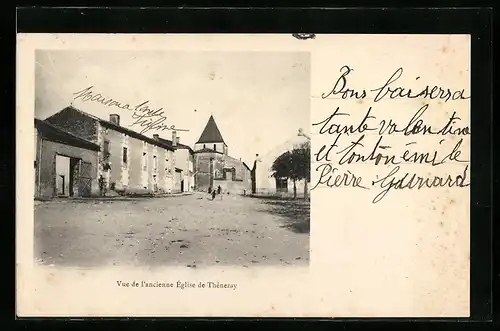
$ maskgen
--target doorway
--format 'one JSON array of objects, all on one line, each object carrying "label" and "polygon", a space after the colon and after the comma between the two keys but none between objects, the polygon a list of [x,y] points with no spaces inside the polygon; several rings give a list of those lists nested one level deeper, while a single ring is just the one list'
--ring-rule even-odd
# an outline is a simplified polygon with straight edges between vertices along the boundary
[{"label": "doorway", "polygon": [[156,175],[153,175],[153,190],[156,194],[158,192],[158,188],[157,177]]},{"label": "doorway", "polygon": [[181,180],[181,192],[184,192],[184,180]]},{"label": "doorway", "polygon": [[70,190],[70,158],[65,156],[60,155],[56,155],[56,195],[60,197],[68,197]]},{"label": "doorway", "polygon": [[75,158],[57,154],[56,157],[56,196],[63,197],[75,197],[79,196],[84,197],[89,197],[91,194],[91,182],[92,164],[89,162],[84,162],[79,158]]},{"label": "doorway", "polygon": [[81,161],[80,166],[79,179],[75,186],[78,186],[78,195],[82,197],[89,197],[91,196],[92,188],[92,163],[88,162]]}]

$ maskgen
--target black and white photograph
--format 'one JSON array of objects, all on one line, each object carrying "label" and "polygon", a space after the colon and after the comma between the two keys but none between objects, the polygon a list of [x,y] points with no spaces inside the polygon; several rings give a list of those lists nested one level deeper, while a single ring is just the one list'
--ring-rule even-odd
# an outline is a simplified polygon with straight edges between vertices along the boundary
[{"label": "black and white photograph", "polygon": [[211,267],[308,266],[310,244],[310,57],[308,52],[255,52],[140,50],[40,50],[35,51],[35,66],[34,233],[34,257],[37,264],[46,266],[95,268],[117,266],[206,268]]}]

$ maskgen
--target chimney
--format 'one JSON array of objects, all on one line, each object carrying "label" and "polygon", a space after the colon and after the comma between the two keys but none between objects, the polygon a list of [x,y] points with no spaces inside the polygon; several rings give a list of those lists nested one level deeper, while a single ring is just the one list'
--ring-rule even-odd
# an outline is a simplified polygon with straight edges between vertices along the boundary
[{"label": "chimney", "polygon": [[158,142],[159,140],[159,134],[153,134],[153,139],[157,140]]},{"label": "chimney", "polygon": [[120,124],[120,116],[117,114],[110,114],[109,117],[109,121],[119,126]]},{"label": "chimney", "polygon": [[177,146],[177,134],[175,130],[173,131],[172,132],[172,144],[174,147]]},{"label": "chimney", "polygon": [[176,143],[179,144],[180,144],[180,137],[177,136],[177,140]]}]

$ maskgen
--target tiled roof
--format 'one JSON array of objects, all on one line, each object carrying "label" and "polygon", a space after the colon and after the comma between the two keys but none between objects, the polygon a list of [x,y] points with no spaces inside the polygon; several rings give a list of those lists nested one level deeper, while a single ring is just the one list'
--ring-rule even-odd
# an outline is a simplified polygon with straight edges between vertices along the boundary
[{"label": "tiled roof", "polygon": [[159,147],[170,150],[174,150],[174,148],[173,147],[151,138],[132,130],[123,127],[115,124],[109,121],[104,120],[99,118],[99,122],[104,126],[119,132],[124,133],[132,137],[146,142]]},{"label": "tiled roof", "polygon": [[146,142],[160,147],[166,149],[170,150],[174,150],[173,146],[169,146],[158,141],[152,138],[146,136],[137,132],[115,124],[111,122],[98,117],[92,115],[74,107],[75,106],[68,106],[63,110],[69,109],[80,113],[97,121],[102,125],[106,127],[122,133],[124,133],[132,137]]},{"label": "tiled roof", "polygon": [[189,146],[182,144],[177,144],[177,148],[184,149],[188,149],[192,155],[193,152],[194,153],[193,149]]},{"label": "tiled roof", "polygon": [[177,143],[176,147],[174,147],[172,141],[167,139],[159,138],[159,141],[164,144],[173,148],[183,149],[187,149],[191,152],[189,153],[194,153],[194,152],[190,146],[182,144]]},{"label": "tiled roof", "polygon": [[213,150],[213,149],[208,148],[205,148],[198,150],[193,153],[214,153],[223,154],[222,152]]},{"label": "tiled roof", "polygon": [[198,143],[220,143],[220,142],[224,143],[224,141],[215,121],[212,115],[210,117],[200,137],[197,142]]},{"label": "tiled roof", "polygon": [[68,145],[87,149],[97,151],[99,150],[99,146],[96,144],[74,135],[70,133],[64,131],[59,128],[52,125],[44,121],[35,118],[34,123],[35,126],[43,138],[51,141],[60,143]]}]

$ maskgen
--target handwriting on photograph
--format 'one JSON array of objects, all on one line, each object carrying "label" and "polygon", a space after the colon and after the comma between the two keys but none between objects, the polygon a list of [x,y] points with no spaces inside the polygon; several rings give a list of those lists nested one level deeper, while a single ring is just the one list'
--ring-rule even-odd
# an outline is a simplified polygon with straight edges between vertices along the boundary
[{"label": "handwriting on photograph", "polygon": [[107,107],[112,107],[132,112],[131,116],[134,121],[130,126],[136,126],[141,128],[140,134],[143,134],[152,130],[163,131],[167,130],[176,131],[190,131],[187,129],[181,129],[172,124],[167,124],[167,118],[162,107],[156,109],[150,108],[150,104],[149,100],[143,101],[134,105],[105,96],[100,93],[96,93],[93,89],[93,85],[88,87],[73,93],[73,100],[79,100],[82,102],[91,102],[100,104]]},{"label": "handwriting on photograph", "polygon": [[[398,85],[398,80],[403,76],[404,70],[401,66],[382,84],[372,89],[367,89],[355,90],[349,87],[348,76],[355,70],[346,65],[340,68],[341,75],[337,79],[331,90],[321,95],[322,99],[337,97],[343,99],[363,99],[372,97],[374,102],[378,102],[384,99],[435,99],[444,100],[444,102],[469,99],[471,97],[466,95],[465,89],[453,89],[435,85],[426,85],[422,88],[411,88]],[[414,80],[421,81],[421,76],[416,76]]]},{"label": "handwriting on photograph", "polygon": [[[391,191],[407,189],[417,190],[442,187],[461,188],[469,186],[469,160],[462,154],[471,131],[468,125],[455,111],[440,123],[436,124],[435,115],[433,125],[426,123],[426,113],[439,111],[441,107],[432,108],[429,103],[432,99],[447,102],[459,101],[469,99],[464,89],[455,90],[443,87],[426,85],[423,89],[413,89],[396,85],[397,80],[403,75],[403,68],[398,68],[383,85],[377,88],[356,90],[350,88],[347,78],[354,70],[344,65],[340,70],[341,74],[330,91],[322,94],[322,99],[336,98],[344,100],[369,98],[374,103],[366,109],[360,120],[353,120],[345,102],[342,107],[338,106],[321,120],[312,124],[320,136],[331,136],[331,143],[321,145],[313,155],[313,160],[317,165],[315,170],[320,175],[312,187],[312,191],[320,186],[332,188],[339,187],[348,187],[366,190],[374,189],[378,190],[372,202],[378,203]],[[395,120],[389,116],[378,115],[374,109],[380,100],[403,99],[427,99],[430,100],[415,109],[406,120]],[[438,176],[426,167],[426,175],[410,171],[403,170],[410,165],[425,165],[432,169],[448,163],[463,165],[453,172],[440,171]],[[378,171],[374,178],[367,179],[360,173],[356,174],[349,167],[356,164],[364,164],[377,167]]]}]

